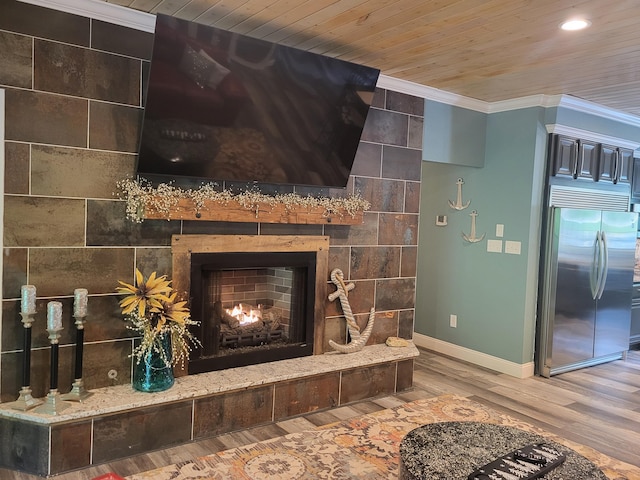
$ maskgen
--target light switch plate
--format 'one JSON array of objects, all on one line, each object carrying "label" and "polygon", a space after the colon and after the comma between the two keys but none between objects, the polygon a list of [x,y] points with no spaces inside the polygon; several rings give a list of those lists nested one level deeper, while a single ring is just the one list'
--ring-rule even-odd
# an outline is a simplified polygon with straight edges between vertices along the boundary
[{"label": "light switch plate", "polygon": [[504,235],[504,225],[502,224],[496,224],[496,237],[502,238]]},{"label": "light switch plate", "polygon": [[488,239],[487,242],[487,252],[498,253],[502,253],[502,240]]},{"label": "light switch plate", "polygon": [[519,241],[506,241],[505,244],[505,253],[519,255],[521,252],[521,242]]}]

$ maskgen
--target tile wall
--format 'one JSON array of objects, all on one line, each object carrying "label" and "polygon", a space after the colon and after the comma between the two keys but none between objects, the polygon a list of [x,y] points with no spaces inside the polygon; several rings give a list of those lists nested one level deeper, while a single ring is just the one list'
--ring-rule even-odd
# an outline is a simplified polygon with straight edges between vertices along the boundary
[{"label": "tile wall", "polygon": [[[114,291],[118,280],[132,281],[135,266],[147,274],[154,270],[171,275],[171,234],[291,234],[330,235],[331,242],[329,270],[340,267],[356,287],[350,298],[352,309],[361,323],[365,323],[372,305],[376,310],[376,324],[370,343],[383,343],[388,336],[411,337],[413,328],[421,159],[423,99],[381,89],[377,91],[346,192],[358,191],[373,204],[359,226],[279,225],[186,221],[147,221],[137,225],[125,219],[125,204],[114,197],[117,181],[134,174],[137,140],[142,118],[142,93],[149,62],[153,35],[12,0],[0,1],[0,88],[5,89],[6,105],[2,318],[0,341],[0,402],[14,401],[21,385],[22,331],[19,314],[20,285],[35,284],[38,296],[36,321],[33,327],[32,386],[35,397],[45,396],[49,383],[45,304],[52,299],[62,301],[64,330],[61,338],[59,384],[62,393],[70,388],[73,374],[74,330],[71,315],[73,290],[80,287],[89,289],[89,314],[85,332],[84,382],[89,389],[130,382],[131,335],[125,327]],[[339,305],[332,303],[326,307],[328,330],[335,339],[343,338],[344,323]],[[319,193],[318,189],[298,188],[299,194]],[[114,380],[106,374],[111,370],[118,372]],[[319,192],[334,195],[342,192]]]}]

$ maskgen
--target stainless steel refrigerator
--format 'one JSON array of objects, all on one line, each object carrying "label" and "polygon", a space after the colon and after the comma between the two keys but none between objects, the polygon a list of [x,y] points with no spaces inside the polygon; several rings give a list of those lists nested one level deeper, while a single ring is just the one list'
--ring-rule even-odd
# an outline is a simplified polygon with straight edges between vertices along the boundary
[{"label": "stainless steel refrigerator", "polygon": [[539,374],[548,376],[623,357],[629,346],[633,277],[637,228],[637,213],[591,209],[550,207],[549,212],[549,227],[543,264],[543,282],[538,340],[537,362]]}]

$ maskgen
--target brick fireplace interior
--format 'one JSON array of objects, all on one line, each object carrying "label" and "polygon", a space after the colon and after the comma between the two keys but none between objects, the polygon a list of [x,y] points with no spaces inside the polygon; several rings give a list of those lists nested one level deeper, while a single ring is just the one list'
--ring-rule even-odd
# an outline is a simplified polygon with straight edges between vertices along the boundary
[{"label": "brick fireplace interior", "polygon": [[[413,337],[424,99],[387,88],[377,88],[346,190],[293,186],[259,186],[264,193],[340,196],[358,192],[372,204],[359,225],[305,224],[179,220],[147,220],[138,225],[126,219],[126,204],[113,195],[118,181],[134,175],[143,101],[143,85],[151,56],[152,34],[13,0],[0,1],[0,51],[4,61],[0,74],[0,87],[5,93],[5,159],[2,318],[0,345],[0,403],[14,402],[21,385],[23,331],[19,313],[21,284],[33,284],[38,289],[32,341],[31,385],[35,398],[45,397],[49,386],[49,344],[46,324],[47,301],[56,300],[64,304],[58,383],[62,394],[72,388],[74,365],[73,289],[86,288],[89,292],[88,318],[85,326],[84,377],[86,389],[130,389],[133,336],[123,320],[115,290],[119,280],[132,282],[136,267],[148,276],[153,270],[172,279],[174,286],[189,292],[190,270],[177,260],[173,237],[223,236],[231,242],[238,236],[265,237],[329,238],[324,273],[316,274],[316,299],[314,304],[313,355],[329,351],[328,339],[345,344],[345,323],[339,303],[328,301],[329,271],[339,267],[356,287],[350,296],[352,310],[361,328],[367,321],[370,307],[376,308],[376,324],[367,346],[383,348],[388,336]],[[0,466],[40,473],[55,473],[183,442],[212,435],[410,387],[413,360],[386,359],[383,364],[352,366],[345,356],[343,369],[306,378],[236,390],[224,395],[130,409],[92,419],[46,424],[0,419]],[[167,428],[167,409],[175,413],[175,428]],[[20,440],[31,447],[16,452]],[[268,402],[279,396],[277,408]],[[190,379],[215,372],[184,376]],[[295,361],[316,360],[311,355]]]},{"label": "brick fireplace interior", "polygon": [[[316,286],[324,284],[329,237],[262,236],[233,236],[231,242],[228,236],[174,237],[174,245],[189,245],[187,255],[174,248],[174,256],[179,261],[188,256],[190,262],[189,295],[192,318],[201,323],[191,331],[203,345],[193,350],[189,360],[188,373],[192,374],[309,355],[313,354],[315,322],[322,326],[324,317],[323,300],[317,297]],[[316,320],[315,312],[322,312]]]}]

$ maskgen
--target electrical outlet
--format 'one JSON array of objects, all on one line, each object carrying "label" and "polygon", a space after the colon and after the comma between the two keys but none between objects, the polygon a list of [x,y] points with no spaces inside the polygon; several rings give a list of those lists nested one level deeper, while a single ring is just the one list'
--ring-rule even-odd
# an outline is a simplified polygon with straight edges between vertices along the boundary
[{"label": "electrical outlet", "polygon": [[453,314],[450,314],[450,327],[455,328],[457,328],[457,315]]}]

